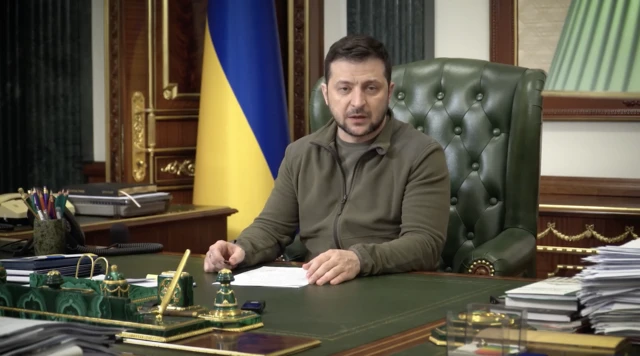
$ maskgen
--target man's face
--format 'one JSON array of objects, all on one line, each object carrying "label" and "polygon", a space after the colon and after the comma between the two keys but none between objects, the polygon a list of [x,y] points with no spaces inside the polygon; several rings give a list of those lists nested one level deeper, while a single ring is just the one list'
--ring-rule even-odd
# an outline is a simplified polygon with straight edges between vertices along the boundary
[{"label": "man's face", "polygon": [[325,100],[339,128],[339,137],[348,142],[361,142],[366,141],[376,136],[382,128],[394,83],[387,84],[384,73],[385,69],[383,61],[376,59],[369,59],[362,62],[350,62],[346,60],[338,60],[331,63],[329,82],[322,84],[322,89]]}]

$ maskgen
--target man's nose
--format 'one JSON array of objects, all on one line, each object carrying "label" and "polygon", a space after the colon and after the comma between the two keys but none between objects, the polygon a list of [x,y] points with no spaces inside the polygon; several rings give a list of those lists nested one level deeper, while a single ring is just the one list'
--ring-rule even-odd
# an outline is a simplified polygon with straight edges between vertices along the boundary
[{"label": "man's nose", "polygon": [[366,103],[366,99],[364,94],[362,90],[358,89],[352,90],[351,105],[354,107],[358,108],[362,107]]}]

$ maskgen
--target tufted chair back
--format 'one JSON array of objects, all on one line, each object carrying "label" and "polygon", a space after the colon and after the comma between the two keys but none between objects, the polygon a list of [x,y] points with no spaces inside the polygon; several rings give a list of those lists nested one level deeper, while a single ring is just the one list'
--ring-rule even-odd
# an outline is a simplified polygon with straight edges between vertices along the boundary
[{"label": "tufted chair back", "polygon": [[[409,123],[418,130],[435,138],[444,148],[451,179],[450,217],[447,238],[440,260],[440,270],[492,275],[517,275],[534,276],[540,161],[542,100],[540,95],[547,77],[543,71],[470,59],[439,58],[395,66],[392,72],[392,81],[396,83],[390,105],[396,119]],[[324,101],[320,85],[325,78],[321,78],[312,90],[310,101],[310,130],[315,131],[332,118]]]}]

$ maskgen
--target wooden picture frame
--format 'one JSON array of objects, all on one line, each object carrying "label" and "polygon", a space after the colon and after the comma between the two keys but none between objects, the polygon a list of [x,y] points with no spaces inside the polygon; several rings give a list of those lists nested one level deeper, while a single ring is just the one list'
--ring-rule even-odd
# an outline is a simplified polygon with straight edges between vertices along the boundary
[{"label": "wooden picture frame", "polygon": [[[549,121],[640,121],[640,95],[637,100],[631,100],[596,98],[562,98],[548,97],[544,99],[543,120]],[[514,65],[518,65],[518,4],[523,1],[538,1],[536,0],[490,0],[490,61]]]}]

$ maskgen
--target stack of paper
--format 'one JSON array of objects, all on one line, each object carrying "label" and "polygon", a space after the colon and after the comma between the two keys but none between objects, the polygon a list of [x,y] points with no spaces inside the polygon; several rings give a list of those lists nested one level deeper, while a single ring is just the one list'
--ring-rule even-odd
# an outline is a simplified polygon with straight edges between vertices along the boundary
[{"label": "stack of paper", "polygon": [[640,338],[640,240],[634,240],[621,246],[606,246],[597,248],[597,254],[582,259],[595,264],[587,267],[576,276],[581,282],[581,289],[577,296],[585,307],[581,314],[588,317],[596,333],[635,338]]},{"label": "stack of paper", "polygon": [[[78,262],[80,259],[80,265],[78,271],[78,277],[88,277],[91,273],[91,259],[87,258],[82,258],[83,254],[70,254],[66,255],[57,255],[37,256],[3,259],[0,262],[6,270],[7,274],[7,281],[17,283],[28,283],[30,273],[45,274],[52,270],[57,270],[62,276],[75,276]],[[102,262],[94,265],[93,272],[95,274],[105,273]]]},{"label": "stack of paper", "polygon": [[579,279],[561,277],[554,277],[511,290],[506,292],[505,307],[523,308],[527,310],[527,319],[529,324],[539,330],[550,330],[557,331],[572,332],[577,330],[584,326],[584,321],[579,312],[580,306],[577,294],[581,287]]},{"label": "stack of paper", "polygon": [[[271,287],[298,288],[309,284],[308,283],[306,276],[307,271],[298,267],[272,267],[264,266],[257,269],[234,275],[234,281],[230,284],[233,286],[252,286]],[[217,284],[218,282],[213,283]]]},{"label": "stack of paper", "polygon": [[13,318],[0,316],[0,354],[5,355],[85,355],[89,354],[104,355],[121,355],[119,351],[110,347],[120,341],[118,335],[123,332],[125,328],[117,328],[97,326],[70,322],[60,322]]}]

